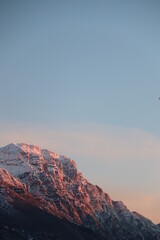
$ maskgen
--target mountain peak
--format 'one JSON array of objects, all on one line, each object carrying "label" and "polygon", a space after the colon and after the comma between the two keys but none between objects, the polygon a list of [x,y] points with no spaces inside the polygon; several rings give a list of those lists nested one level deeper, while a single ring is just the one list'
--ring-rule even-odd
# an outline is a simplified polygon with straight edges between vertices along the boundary
[{"label": "mountain peak", "polygon": [[5,146],[6,147],[2,147],[1,146],[0,151],[6,151],[11,152],[15,151],[18,147],[19,146],[15,143],[11,143]]},{"label": "mountain peak", "polygon": [[[3,196],[3,192],[0,188],[0,198],[7,199],[3,201],[10,201],[6,204],[10,204],[14,203],[16,197],[26,202],[28,198],[44,211],[50,214],[78,225],[89,228],[95,232],[101,232],[104,237],[111,239],[138,240],[143,239],[148,240],[160,240],[159,226],[154,225],[151,221],[145,218],[139,214],[130,212],[124,204],[120,201],[113,201],[108,194],[104,192],[101,188],[88,182],[77,169],[76,164],[73,160],[67,157],[45,149],[40,149],[38,146],[21,143],[18,144],[12,143],[0,149],[0,175],[1,187],[3,182],[6,189],[5,196],[11,193],[12,195],[7,198]],[[11,199],[13,195],[15,199]]]}]

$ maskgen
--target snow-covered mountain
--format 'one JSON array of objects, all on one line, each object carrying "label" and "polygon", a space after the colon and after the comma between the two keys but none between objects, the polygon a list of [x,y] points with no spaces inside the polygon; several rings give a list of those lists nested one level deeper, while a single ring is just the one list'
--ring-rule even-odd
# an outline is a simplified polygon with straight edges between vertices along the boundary
[{"label": "snow-covered mountain", "polygon": [[[95,239],[124,240],[160,240],[160,229],[159,225],[155,225],[149,220],[135,212],[130,212],[122,202],[118,201],[113,201],[108,194],[104,192],[101,188],[88,182],[77,169],[76,164],[72,159],[55,153],[45,149],[41,149],[37,146],[24,144],[15,144],[11,143],[5,147],[0,148],[0,211],[5,217],[12,216],[19,216],[23,219],[23,207],[33,208],[57,219],[63,222],[77,225],[90,230],[97,234]],[[89,235],[82,234],[78,228],[76,237],[72,235],[72,239],[90,239]],[[53,238],[54,232],[52,232],[52,238],[48,237],[43,239],[68,239],[64,237]],[[92,233],[86,233],[92,235],[91,239],[94,239]],[[8,228],[7,221],[4,226]],[[29,239],[27,234],[24,239]],[[78,234],[82,237],[78,238]],[[42,239],[34,237],[34,239]]]}]

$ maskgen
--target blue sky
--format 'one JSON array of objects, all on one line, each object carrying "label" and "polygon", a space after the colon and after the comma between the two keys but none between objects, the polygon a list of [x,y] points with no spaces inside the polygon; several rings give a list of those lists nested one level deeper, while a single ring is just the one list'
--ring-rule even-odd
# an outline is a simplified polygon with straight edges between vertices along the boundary
[{"label": "blue sky", "polygon": [[[159,202],[160,197],[155,190],[152,194],[153,187],[159,182],[157,170],[160,166],[159,159],[160,127],[160,103],[158,99],[160,95],[160,14],[160,4],[158,0],[132,1],[97,1],[93,0],[43,1],[0,0],[0,27],[1,31],[0,44],[0,112],[1,146],[13,141],[33,143],[69,155],[75,159],[80,170],[93,182],[98,183],[115,198],[120,198],[132,209],[135,205],[139,211],[158,222],[160,218],[160,206],[153,201]],[[141,205],[137,206],[133,200],[133,192],[137,194],[137,198]],[[152,196],[152,200],[148,197],[148,205],[143,210],[145,196]],[[152,210],[153,206],[157,206],[156,210]],[[143,191],[143,196],[139,195]],[[127,191],[130,195],[126,196]]]}]

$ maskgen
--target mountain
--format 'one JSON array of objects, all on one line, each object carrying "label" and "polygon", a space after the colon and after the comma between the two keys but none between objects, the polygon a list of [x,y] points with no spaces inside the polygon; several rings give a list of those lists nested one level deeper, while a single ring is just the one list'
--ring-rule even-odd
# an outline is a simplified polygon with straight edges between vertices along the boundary
[{"label": "mountain", "polygon": [[113,240],[160,240],[160,226],[154,224],[148,219],[135,212],[130,212],[124,204],[120,201],[113,201],[108,194],[104,192],[101,188],[88,182],[77,169],[76,164],[73,160],[65,156],[60,155],[45,149],[41,149],[37,146],[24,144],[13,144],[0,148],[0,239],[33,239],[37,240],[42,239],[52,239],[63,240],[71,239],[76,240],[80,239]]}]

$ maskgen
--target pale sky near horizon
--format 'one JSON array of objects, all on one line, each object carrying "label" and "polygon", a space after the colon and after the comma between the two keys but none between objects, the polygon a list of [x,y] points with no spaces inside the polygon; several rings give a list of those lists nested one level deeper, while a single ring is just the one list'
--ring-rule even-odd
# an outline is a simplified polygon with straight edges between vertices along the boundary
[{"label": "pale sky near horizon", "polygon": [[160,89],[160,1],[136,0],[132,1],[124,0],[102,0],[98,1],[92,0],[45,0],[24,1],[18,0],[0,0],[0,104],[0,147],[12,142],[25,142],[38,145],[72,157],[76,162],[80,171],[92,182],[101,186],[115,200],[121,200],[127,205],[129,209],[137,211],[157,223],[160,222],[160,193],[159,189],[160,149]]}]

